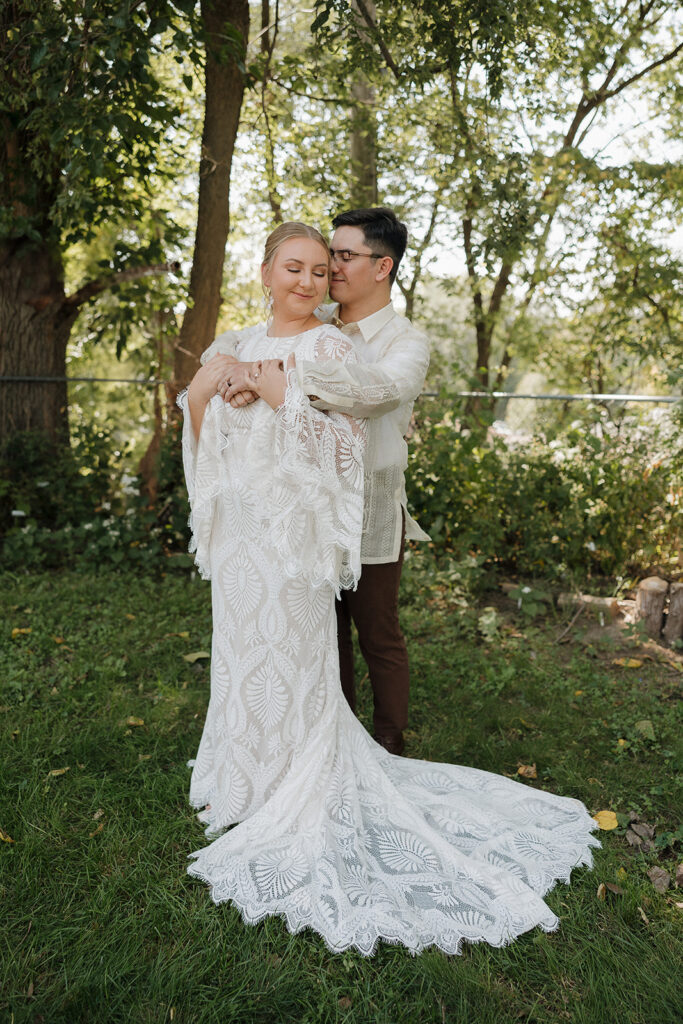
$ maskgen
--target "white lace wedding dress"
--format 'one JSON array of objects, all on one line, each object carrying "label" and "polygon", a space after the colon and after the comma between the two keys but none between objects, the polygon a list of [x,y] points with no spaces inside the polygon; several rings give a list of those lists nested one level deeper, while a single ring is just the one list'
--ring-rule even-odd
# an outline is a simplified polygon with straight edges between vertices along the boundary
[{"label": "white lace wedding dress", "polygon": [[[208,405],[197,444],[186,412],[183,445],[196,562],[202,575],[212,579],[213,622],[210,706],[192,774],[190,800],[200,813],[214,842],[194,854],[189,873],[208,882],[214,902],[231,900],[250,924],[272,914],[284,915],[291,931],[312,927],[334,952],[352,947],[371,955],[379,939],[403,944],[415,953],[432,944],[455,954],[464,940],[502,945],[536,925],[551,931],[559,922],[542,898],[558,879],[568,881],[572,867],[590,864],[595,823],[579,800],[558,797],[481,770],[392,756],[374,742],[347,706],[340,687],[334,608],[335,588],[353,585],[360,573],[363,423],[312,409],[290,373],[285,404],[275,414],[263,400],[236,410],[214,397]],[[270,339],[263,325],[230,338],[240,359],[285,358],[291,350],[304,360],[355,360],[349,341],[327,324],[294,338]]]}]

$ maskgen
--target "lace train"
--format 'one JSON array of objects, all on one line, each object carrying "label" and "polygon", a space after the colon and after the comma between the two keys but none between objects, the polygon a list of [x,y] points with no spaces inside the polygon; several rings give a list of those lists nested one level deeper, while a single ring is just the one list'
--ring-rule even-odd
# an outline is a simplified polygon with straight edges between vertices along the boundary
[{"label": "lace train", "polygon": [[291,933],[309,927],[322,936],[329,948],[337,953],[351,947],[371,956],[379,939],[404,945],[415,954],[432,944],[449,954],[458,954],[463,940],[501,946],[535,926],[554,931],[559,922],[541,898],[559,880],[568,881],[573,867],[592,864],[591,847],[600,845],[591,833],[597,826],[579,801],[537,791],[507,778],[471,768],[413,760],[388,754],[371,739],[347,707],[340,690],[304,746],[293,756],[289,770],[272,796],[257,813],[194,854],[189,873],[209,884],[214,902],[232,901],[251,925],[270,915],[283,915]]}]

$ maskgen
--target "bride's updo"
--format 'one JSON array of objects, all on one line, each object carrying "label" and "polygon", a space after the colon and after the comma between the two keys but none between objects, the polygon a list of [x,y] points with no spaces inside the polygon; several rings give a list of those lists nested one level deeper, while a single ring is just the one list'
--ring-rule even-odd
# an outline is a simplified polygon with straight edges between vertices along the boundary
[{"label": "bride's updo", "polygon": [[309,238],[319,243],[329,255],[329,248],[325,239],[317,229],[302,222],[293,221],[282,223],[272,231],[266,240],[264,251],[263,266],[270,268],[278,250],[284,243],[293,238]]}]

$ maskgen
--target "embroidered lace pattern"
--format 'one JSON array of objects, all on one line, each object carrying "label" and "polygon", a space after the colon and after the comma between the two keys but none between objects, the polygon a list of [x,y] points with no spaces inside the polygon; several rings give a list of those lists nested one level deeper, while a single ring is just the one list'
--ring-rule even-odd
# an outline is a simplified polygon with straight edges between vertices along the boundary
[{"label": "embroidered lace pattern", "polygon": [[[530,927],[555,928],[558,922],[541,897],[559,879],[568,881],[572,867],[590,864],[595,824],[579,801],[533,790],[521,783],[471,768],[398,758],[376,745],[348,708],[340,688],[334,608],[335,589],[357,579],[362,490],[363,423],[313,410],[291,379],[283,407],[275,414],[262,402],[234,411],[215,398],[208,407],[197,445],[186,416],[184,452],[197,563],[212,585],[213,623],[210,706],[192,774],[190,800],[200,811],[212,843],[193,853],[189,873],[207,882],[214,902],[232,901],[250,924],[274,914],[284,916],[291,931],[314,928],[333,951],[355,948],[369,956],[380,939],[403,944],[415,953],[430,945],[457,954],[463,940],[502,945]],[[353,359],[346,340],[333,329],[321,328],[295,339],[267,339],[264,330],[237,343],[240,358],[284,357],[291,348],[308,358]]]}]

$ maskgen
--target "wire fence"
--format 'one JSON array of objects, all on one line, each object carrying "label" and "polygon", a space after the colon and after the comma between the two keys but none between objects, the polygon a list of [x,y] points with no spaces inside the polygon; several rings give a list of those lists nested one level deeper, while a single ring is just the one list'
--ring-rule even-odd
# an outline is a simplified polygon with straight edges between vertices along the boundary
[{"label": "wire fence", "polygon": [[[572,402],[577,401],[600,402],[628,402],[673,404],[683,401],[683,395],[653,395],[610,393],[580,393],[538,394],[495,391],[459,391],[452,393],[452,397],[544,401],[555,401]],[[69,376],[18,376],[0,376],[0,383],[82,383],[86,382],[118,384],[136,384],[140,386],[151,387],[171,385],[171,381],[153,378],[134,378]],[[439,393],[432,391],[424,391],[420,397],[438,397]]]}]

